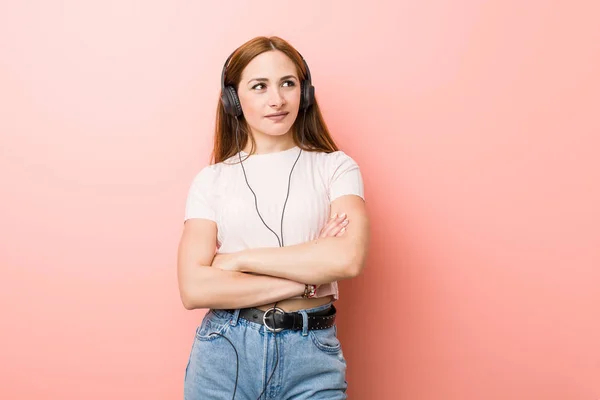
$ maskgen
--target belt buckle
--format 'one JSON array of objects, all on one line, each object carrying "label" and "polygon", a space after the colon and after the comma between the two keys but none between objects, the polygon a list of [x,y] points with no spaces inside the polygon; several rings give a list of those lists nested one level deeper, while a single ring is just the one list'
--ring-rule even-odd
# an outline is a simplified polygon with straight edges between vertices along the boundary
[{"label": "belt buckle", "polygon": [[273,308],[267,310],[263,315],[263,324],[268,331],[277,333],[282,331],[285,328],[273,328],[269,327],[266,321],[266,320],[268,313],[272,311],[275,315],[276,312],[280,312],[281,314],[285,314],[285,311],[277,307],[273,307]]}]

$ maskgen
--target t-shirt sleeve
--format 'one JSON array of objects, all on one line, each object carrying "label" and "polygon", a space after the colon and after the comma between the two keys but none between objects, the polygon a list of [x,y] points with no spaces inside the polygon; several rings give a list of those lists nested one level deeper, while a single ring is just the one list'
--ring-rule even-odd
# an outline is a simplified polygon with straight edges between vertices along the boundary
[{"label": "t-shirt sleeve", "polygon": [[333,201],[339,197],[350,194],[359,196],[364,199],[364,185],[360,169],[357,163],[352,158],[341,151],[338,151],[330,154],[331,159],[330,170],[330,180],[329,191],[330,201]]},{"label": "t-shirt sleeve", "polygon": [[210,165],[201,169],[194,178],[189,189],[186,203],[184,221],[193,218],[201,218],[211,220],[216,222],[216,216],[214,200],[215,194],[215,171]]}]

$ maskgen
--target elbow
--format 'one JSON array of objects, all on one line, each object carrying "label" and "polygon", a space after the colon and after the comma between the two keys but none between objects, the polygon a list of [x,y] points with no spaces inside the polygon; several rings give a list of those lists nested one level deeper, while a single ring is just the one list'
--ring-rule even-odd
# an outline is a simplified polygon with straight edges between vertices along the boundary
[{"label": "elbow", "polygon": [[186,268],[181,268],[181,271],[178,277],[178,285],[181,303],[186,310],[191,310],[211,307],[210,306],[211,290],[211,283],[209,278],[206,274],[208,267],[201,267],[191,266]]},{"label": "elbow", "polygon": [[192,310],[202,308],[206,308],[204,299],[199,294],[197,290],[193,290],[185,285],[183,285],[180,290],[180,299],[184,308],[187,310]]},{"label": "elbow", "polygon": [[185,309],[188,310],[192,310],[196,308],[192,306],[192,304],[183,300],[182,299],[182,303]]},{"label": "elbow", "polygon": [[198,296],[193,297],[189,296],[181,296],[182,305],[183,305],[186,310],[204,309],[211,308],[211,306],[208,302],[203,299],[198,297]]},{"label": "elbow", "polygon": [[354,278],[360,275],[364,267],[365,262],[363,254],[353,253],[355,254],[350,253],[344,260],[342,264],[342,274],[341,274],[344,279],[349,279]]},{"label": "elbow", "polygon": [[192,310],[196,308],[195,304],[196,302],[194,296],[193,297],[194,292],[191,286],[188,282],[189,278],[185,275],[180,273],[178,277],[178,284],[179,294],[180,300],[183,306],[187,310]]},{"label": "elbow", "polygon": [[363,264],[354,262],[347,265],[345,269],[344,274],[346,279],[349,279],[357,277],[361,274],[362,270],[362,265]]},{"label": "elbow", "polygon": [[195,303],[188,298],[182,296],[181,299],[183,307],[187,310],[193,310],[197,308],[195,305]]},{"label": "elbow", "polygon": [[360,240],[352,240],[348,239],[343,245],[343,249],[340,249],[339,256],[340,277],[343,279],[349,279],[357,277],[361,274],[365,266],[368,253],[368,240],[366,239],[360,238]]},{"label": "elbow", "polygon": [[183,307],[187,310],[193,310],[197,308],[196,303],[190,294],[185,291],[181,290],[183,291],[180,291],[180,297]]}]

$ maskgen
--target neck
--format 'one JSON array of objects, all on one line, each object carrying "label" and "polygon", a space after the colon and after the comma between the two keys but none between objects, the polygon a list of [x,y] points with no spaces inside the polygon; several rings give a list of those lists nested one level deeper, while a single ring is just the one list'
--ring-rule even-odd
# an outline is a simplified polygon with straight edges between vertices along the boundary
[{"label": "neck", "polygon": [[[288,150],[296,146],[291,133],[286,134],[281,136],[252,135],[256,141],[254,154],[258,155],[263,154],[274,153]],[[243,150],[245,153],[250,154],[252,144],[249,140]]]}]

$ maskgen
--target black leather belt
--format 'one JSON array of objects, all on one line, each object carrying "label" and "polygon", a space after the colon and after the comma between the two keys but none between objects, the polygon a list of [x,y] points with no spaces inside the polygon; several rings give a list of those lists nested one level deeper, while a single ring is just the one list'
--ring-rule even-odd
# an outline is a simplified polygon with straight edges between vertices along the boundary
[{"label": "black leather belt", "polygon": [[[266,329],[272,332],[279,332],[285,329],[295,330],[299,330],[303,329],[303,316],[298,312],[286,312],[279,308],[272,308],[265,311],[255,308],[245,308],[240,310],[239,317],[258,324],[264,325]],[[307,314],[308,320],[308,330],[321,329],[331,328],[335,324],[336,314],[336,308],[332,305],[328,309]],[[224,310],[233,314],[234,310]]]}]

